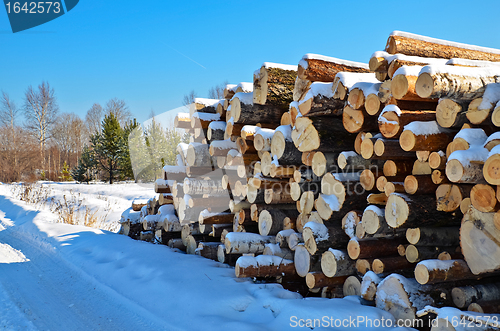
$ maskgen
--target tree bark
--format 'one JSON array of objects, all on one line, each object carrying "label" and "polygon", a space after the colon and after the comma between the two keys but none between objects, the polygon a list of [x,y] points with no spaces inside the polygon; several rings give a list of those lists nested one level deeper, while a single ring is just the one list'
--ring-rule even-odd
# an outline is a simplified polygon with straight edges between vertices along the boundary
[{"label": "tree bark", "polygon": [[254,73],[253,81],[254,85],[253,94],[253,100],[254,104],[263,105],[269,105],[284,110],[280,115],[280,118],[283,112],[288,110],[288,106],[293,100],[293,94],[294,86],[297,75],[297,69],[292,69],[292,65],[287,69],[264,64],[260,69]]}]

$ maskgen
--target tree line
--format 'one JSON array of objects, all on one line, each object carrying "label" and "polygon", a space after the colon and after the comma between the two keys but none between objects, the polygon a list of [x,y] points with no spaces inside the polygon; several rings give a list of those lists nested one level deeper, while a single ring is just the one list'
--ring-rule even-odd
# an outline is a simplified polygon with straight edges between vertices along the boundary
[{"label": "tree line", "polygon": [[0,97],[0,182],[11,182],[43,180],[59,181],[72,179],[82,182],[88,182],[92,180],[105,180],[111,183],[116,180],[130,180],[151,181],[161,176],[161,167],[167,164],[175,164],[175,149],[178,143],[187,139],[186,135],[182,135],[174,129],[164,128],[153,120],[144,128],[133,118],[125,101],[115,98],[108,101],[104,107],[96,103],[88,110],[84,121],[74,113],[60,112],[55,92],[48,82],[43,82],[35,88],[30,85],[25,92],[24,97],[20,106],[3,90]]}]

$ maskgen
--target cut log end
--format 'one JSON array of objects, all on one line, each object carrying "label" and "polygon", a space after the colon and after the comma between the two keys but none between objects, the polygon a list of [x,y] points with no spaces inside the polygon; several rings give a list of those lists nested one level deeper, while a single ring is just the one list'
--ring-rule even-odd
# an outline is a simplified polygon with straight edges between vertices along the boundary
[{"label": "cut log end", "polygon": [[433,92],[434,82],[433,78],[432,77],[429,73],[424,73],[420,74],[417,80],[415,87],[417,94],[422,98],[430,98]]}]

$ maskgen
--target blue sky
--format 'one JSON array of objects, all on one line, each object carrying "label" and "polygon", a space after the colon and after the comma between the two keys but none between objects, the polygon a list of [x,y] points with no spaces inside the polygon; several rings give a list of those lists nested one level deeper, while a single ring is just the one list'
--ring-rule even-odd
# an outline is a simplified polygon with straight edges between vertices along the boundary
[{"label": "blue sky", "polygon": [[200,97],[207,96],[209,88],[226,80],[232,83],[252,80],[253,71],[266,61],[296,65],[304,53],[316,53],[366,63],[374,51],[383,50],[388,36],[395,29],[449,40],[500,49],[500,27],[498,23],[499,0],[483,1],[347,1],[184,1],[80,0],[79,4],[70,12],[55,20],[24,32],[12,34],[4,7],[0,9],[0,89],[8,92],[18,105],[22,105],[24,92],[29,85],[35,86],[45,80],[55,88],[61,112],[75,112],[83,118],[94,102],[105,104],[107,100],[116,97],[125,100],[135,117],[141,122],[147,119],[152,109],[157,114],[182,105],[183,95],[194,89]]}]

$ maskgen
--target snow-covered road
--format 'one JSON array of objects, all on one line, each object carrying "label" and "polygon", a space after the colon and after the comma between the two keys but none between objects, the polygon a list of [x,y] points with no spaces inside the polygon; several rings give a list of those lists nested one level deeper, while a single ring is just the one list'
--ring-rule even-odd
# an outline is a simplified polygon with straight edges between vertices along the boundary
[{"label": "snow-covered road", "polygon": [[[103,230],[76,225],[56,223],[57,216],[45,207],[36,208],[14,198],[7,185],[0,185],[0,330],[272,330],[297,329],[297,321],[318,319],[327,320],[356,318],[360,316],[372,319],[392,319],[390,314],[372,307],[361,306],[355,298],[336,299],[304,298],[299,295],[285,290],[279,284],[256,284],[247,279],[234,279],[234,269],[222,264],[195,256],[175,252],[165,246],[136,241],[124,236]],[[133,197],[146,197],[149,192],[143,188],[123,187],[119,190],[102,184],[100,198],[96,198],[96,187],[72,184],[73,186],[57,186],[53,193],[55,197],[70,189],[81,195],[89,206],[99,205],[103,192],[107,192],[108,210],[105,215],[114,217],[127,207]],[[353,329],[366,330],[376,329],[363,326],[354,328],[348,326],[334,329],[341,330]]]}]

